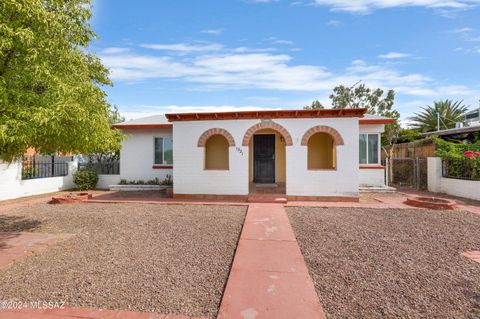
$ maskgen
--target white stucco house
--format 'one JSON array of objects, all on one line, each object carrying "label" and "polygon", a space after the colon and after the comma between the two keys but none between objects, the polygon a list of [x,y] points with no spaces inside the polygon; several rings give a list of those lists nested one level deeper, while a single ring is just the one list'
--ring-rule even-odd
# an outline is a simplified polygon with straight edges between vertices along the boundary
[{"label": "white stucco house", "polygon": [[367,109],[326,109],[322,110],[276,110],[233,112],[181,113],[153,116],[113,125],[127,135],[122,145],[120,160],[120,178],[128,180],[147,180],[155,178],[164,179],[168,174],[174,177],[174,198],[205,198],[246,199],[250,194],[265,188],[273,188],[274,192],[282,193],[290,200],[358,200],[359,186],[385,186],[384,169],[380,160],[380,136],[386,124],[393,123],[392,119],[364,114]]}]

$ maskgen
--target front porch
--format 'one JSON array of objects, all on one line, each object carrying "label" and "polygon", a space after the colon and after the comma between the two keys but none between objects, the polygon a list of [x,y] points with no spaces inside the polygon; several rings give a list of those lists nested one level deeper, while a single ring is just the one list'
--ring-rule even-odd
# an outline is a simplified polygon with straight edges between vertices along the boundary
[{"label": "front porch", "polygon": [[251,182],[249,185],[249,194],[246,202],[259,202],[282,203],[287,203],[286,186],[284,182],[278,183],[265,184],[259,183],[255,183]]}]

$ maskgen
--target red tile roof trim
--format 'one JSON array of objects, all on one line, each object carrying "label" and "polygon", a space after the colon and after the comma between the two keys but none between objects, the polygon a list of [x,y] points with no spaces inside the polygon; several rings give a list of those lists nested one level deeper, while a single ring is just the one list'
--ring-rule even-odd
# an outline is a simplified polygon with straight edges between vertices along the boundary
[{"label": "red tile roof trim", "polygon": [[359,122],[360,125],[364,125],[379,124],[391,124],[395,123],[395,120],[390,118],[386,118],[382,119],[360,119]]},{"label": "red tile roof trim", "polygon": [[192,113],[175,113],[165,114],[165,115],[169,122],[182,121],[220,120],[260,119],[298,118],[332,118],[355,117],[363,117],[367,110],[366,108],[353,108],[349,109],[332,109],[310,110],[273,110],[251,111],[227,112]]}]

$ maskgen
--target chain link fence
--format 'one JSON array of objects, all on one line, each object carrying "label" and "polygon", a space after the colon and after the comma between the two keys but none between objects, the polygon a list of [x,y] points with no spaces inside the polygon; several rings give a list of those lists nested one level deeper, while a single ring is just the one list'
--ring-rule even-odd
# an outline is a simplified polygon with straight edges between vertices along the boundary
[{"label": "chain link fence", "polygon": [[418,190],[428,190],[428,169],[427,158],[422,158],[418,157],[416,158],[390,158],[388,170],[386,173],[388,176],[389,186],[400,187],[400,188],[404,187],[411,188]]}]

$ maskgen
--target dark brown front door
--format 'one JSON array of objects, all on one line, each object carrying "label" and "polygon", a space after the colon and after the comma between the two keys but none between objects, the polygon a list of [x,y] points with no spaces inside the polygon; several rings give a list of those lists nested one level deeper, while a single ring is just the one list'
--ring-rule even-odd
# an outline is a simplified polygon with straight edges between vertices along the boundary
[{"label": "dark brown front door", "polygon": [[275,183],[275,135],[271,134],[262,134],[260,135],[254,135],[253,151],[254,153],[254,183]]}]

